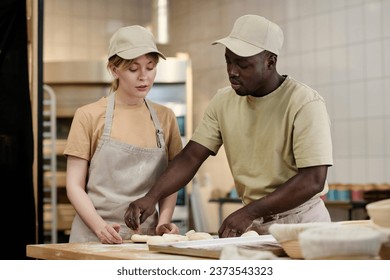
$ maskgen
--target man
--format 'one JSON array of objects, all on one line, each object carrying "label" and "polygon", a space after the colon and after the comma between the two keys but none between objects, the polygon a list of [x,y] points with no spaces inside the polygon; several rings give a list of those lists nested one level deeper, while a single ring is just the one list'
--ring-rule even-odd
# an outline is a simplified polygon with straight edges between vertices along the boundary
[{"label": "man", "polygon": [[260,16],[254,15],[246,15],[237,19],[230,35],[213,43],[225,46],[225,57],[228,75],[231,85],[218,91],[206,109],[203,119],[195,131],[191,140],[169,165],[167,169],[146,196],[130,204],[124,218],[129,227],[135,229],[154,211],[153,205],[162,198],[176,191],[191,180],[203,162],[211,155],[215,155],[223,143],[238,194],[243,202],[243,207],[229,215],[222,224],[218,232],[220,237],[236,237],[249,230],[254,230],[261,234],[268,234],[268,228],[273,223],[330,222],[330,216],[320,196],[326,193],[328,189],[326,180],[328,167],[333,164],[330,124],[324,100],[316,91],[288,76],[281,76],[276,69],[277,59],[283,43],[283,33],[279,26]]}]

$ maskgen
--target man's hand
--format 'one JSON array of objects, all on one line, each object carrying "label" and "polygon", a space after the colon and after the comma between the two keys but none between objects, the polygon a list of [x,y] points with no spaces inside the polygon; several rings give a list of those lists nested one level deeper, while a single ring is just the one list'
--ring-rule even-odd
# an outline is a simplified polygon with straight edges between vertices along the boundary
[{"label": "man's hand", "polygon": [[255,218],[256,220],[256,217],[251,214],[248,210],[248,206],[244,206],[231,214],[224,220],[218,232],[219,236],[219,237],[223,238],[228,237],[238,237],[242,235],[252,223]]},{"label": "man's hand", "polygon": [[155,204],[156,206],[156,201],[153,199],[147,196],[146,196],[134,201],[130,203],[128,208],[125,213],[124,218],[124,220],[127,226],[132,229],[136,231],[138,231],[141,224],[151,215],[156,211]]}]

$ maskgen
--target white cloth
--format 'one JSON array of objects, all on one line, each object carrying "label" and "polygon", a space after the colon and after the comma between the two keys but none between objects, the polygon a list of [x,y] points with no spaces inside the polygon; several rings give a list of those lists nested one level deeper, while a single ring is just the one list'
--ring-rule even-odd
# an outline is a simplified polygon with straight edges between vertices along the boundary
[{"label": "white cloth", "polygon": [[276,255],[271,252],[262,250],[251,250],[243,248],[241,248],[235,245],[228,245],[223,248],[220,255],[220,260],[268,260],[279,259]]}]

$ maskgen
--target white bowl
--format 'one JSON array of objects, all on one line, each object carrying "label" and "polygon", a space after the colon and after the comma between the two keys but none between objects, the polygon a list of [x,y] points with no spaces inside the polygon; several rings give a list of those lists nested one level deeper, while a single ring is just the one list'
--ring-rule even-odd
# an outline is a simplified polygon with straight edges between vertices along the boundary
[{"label": "white bowl", "polygon": [[385,199],[379,201],[373,202],[366,205],[366,209],[372,221],[376,224],[382,227],[390,227],[390,199]]}]

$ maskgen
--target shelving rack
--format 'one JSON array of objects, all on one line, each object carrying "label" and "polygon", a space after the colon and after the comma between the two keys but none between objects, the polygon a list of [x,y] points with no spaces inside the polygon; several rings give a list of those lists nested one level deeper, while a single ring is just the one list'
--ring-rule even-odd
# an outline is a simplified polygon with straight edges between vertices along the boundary
[{"label": "shelving rack", "polygon": [[[43,141],[45,164],[50,164],[51,168],[44,168],[44,190],[43,213],[44,233],[45,243],[57,243],[68,242],[69,234],[72,222],[75,214],[75,210],[69,201],[66,194],[66,159],[63,154],[69,129],[76,109],[86,104],[96,101],[107,94],[111,82],[111,78],[108,73],[104,61],[52,61],[44,63],[44,78],[45,88],[54,93],[55,102],[51,101],[48,96],[45,102],[47,112],[52,106],[51,119],[54,124],[49,126],[48,120],[46,129],[53,132],[45,134]],[[57,136],[54,138],[48,137],[51,136]]]},{"label": "shelving rack", "polygon": [[[44,231],[44,236],[50,235],[51,242],[56,244],[58,239],[57,224],[57,179],[56,175],[57,167],[56,138],[57,140],[56,111],[56,96],[54,91],[49,85],[43,85],[44,94],[43,105],[43,148],[44,150],[43,155],[44,163],[43,168],[45,183],[43,188],[44,196],[43,201],[44,205],[50,205],[50,207],[44,207],[44,216],[49,216],[51,217],[50,221],[45,221],[45,223],[50,223],[44,227],[45,229],[50,228],[50,232]],[[46,212],[50,210],[50,214]]]}]

